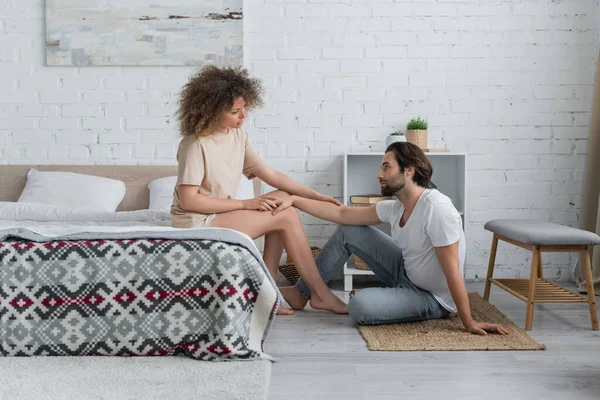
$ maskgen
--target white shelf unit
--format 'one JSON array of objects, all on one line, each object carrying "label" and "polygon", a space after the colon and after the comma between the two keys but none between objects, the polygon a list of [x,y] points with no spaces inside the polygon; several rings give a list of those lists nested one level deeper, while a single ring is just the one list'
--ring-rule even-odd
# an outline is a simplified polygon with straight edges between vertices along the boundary
[{"label": "white shelf unit", "polygon": [[[463,229],[467,211],[466,185],[467,181],[467,153],[440,152],[425,153],[433,168],[432,182],[436,185],[438,190],[451,198],[455,206],[463,218]],[[380,187],[376,177],[380,170],[382,159],[385,153],[374,152],[370,153],[346,153],[344,157],[343,205],[350,205],[349,198],[352,195],[380,193]],[[351,257],[344,266],[344,291],[352,291],[354,275],[373,275],[373,271],[354,268]],[[392,230],[388,222],[375,227],[390,235]]]}]

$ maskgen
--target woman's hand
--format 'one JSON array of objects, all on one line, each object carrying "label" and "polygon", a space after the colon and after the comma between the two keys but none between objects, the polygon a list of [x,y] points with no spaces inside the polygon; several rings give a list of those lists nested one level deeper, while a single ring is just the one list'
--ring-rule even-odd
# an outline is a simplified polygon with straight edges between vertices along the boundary
[{"label": "woman's hand", "polygon": [[274,201],[277,206],[276,209],[272,212],[273,216],[284,210],[292,206],[294,201],[294,196],[293,195],[289,195],[289,196],[282,197]]},{"label": "woman's hand", "polygon": [[312,199],[321,201],[330,202],[340,206],[342,205],[338,200],[330,196],[327,196],[319,193],[315,191],[314,195],[313,195]]},{"label": "woman's hand", "polygon": [[277,208],[277,204],[274,202],[278,199],[276,197],[265,195],[250,199],[242,200],[243,205],[244,205],[243,209],[248,210],[271,211]]}]

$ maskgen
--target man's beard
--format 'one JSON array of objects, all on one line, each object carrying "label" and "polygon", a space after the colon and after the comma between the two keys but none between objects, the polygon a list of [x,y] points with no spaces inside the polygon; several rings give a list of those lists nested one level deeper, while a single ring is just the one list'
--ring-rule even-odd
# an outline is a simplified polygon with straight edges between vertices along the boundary
[{"label": "man's beard", "polygon": [[381,192],[382,196],[392,196],[400,190],[406,185],[402,184],[398,184],[396,185],[387,185],[381,188]]}]

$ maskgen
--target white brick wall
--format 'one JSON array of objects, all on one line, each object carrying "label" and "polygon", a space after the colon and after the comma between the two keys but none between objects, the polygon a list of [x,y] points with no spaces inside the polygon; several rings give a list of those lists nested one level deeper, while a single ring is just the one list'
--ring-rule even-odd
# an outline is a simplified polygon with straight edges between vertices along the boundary
[{"label": "white brick wall", "polygon": [[[366,0],[245,0],[245,64],[266,83],[266,106],[254,114],[246,128],[259,149],[274,167],[280,168],[303,183],[340,198],[342,191],[342,154],[347,151],[383,151],[385,136],[418,114],[429,118],[431,145],[469,153],[468,279],[481,278],[485,272],[491,236],[481,228],[486,220],[502,217],[533,217],[577,226],[600,29],[600,12],[597,0],[472,1],[468,0],[412,1]],[[40,0],[1,0],[0,5],[0,163],[173,164],[178,137],[173,117],[178,92],[192,69],[166,67],[46,68],[44,58],[44,2]],[[523,252],[501,245],[498,274],[522,277],[529,269]],[[544,258],[548,276],[567,280],[574,258],[556,254]],[[306,231],[314,245],[322,245],[334,227],[305,215]]]}]

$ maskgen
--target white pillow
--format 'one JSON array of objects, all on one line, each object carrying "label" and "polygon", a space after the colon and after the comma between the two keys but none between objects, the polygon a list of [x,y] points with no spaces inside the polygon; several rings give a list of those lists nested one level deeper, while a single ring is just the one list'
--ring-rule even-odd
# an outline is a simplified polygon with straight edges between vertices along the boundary
[{"label": "white pillow", "polygon": [[125,185],[122,181],[108,178],[62,171],[38,171],[32,168],[27,175],[27,182],[17,202],[22,203],[39,203],[61,207],[111,212],[115,212],[118,206],[123,199],[126,191]]},{"label": "white pillow", "polygon": [[[170,211],[173,200],[174,188],[176,184],[177,178],[175,175],[170,177],[160,178],[150,181],[148,185],[150,193],[149,209],[154,210]],[[242,176],[238,188],[236,199],[247,199],[254,198],[254,192],[253,181],[249,180]]]},{"label": "white pillow", "polygon": [[172,176],[170,177],[159,178],[149,182],[148,186],[150,194],[149,201],[149,210],[160,210],[170,212],[171,206],[173,202],[174,190],[178,176]]}]

